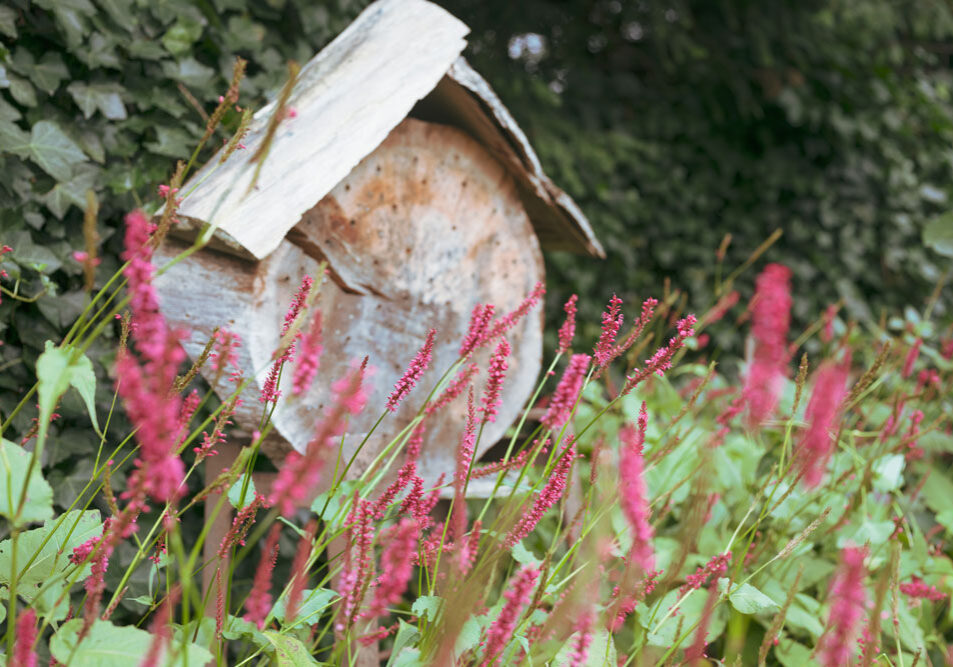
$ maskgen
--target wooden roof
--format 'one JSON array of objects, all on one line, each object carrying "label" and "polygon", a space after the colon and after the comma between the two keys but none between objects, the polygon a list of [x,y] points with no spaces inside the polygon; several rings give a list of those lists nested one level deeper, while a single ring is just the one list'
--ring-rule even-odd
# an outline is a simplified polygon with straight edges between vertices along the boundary
[{"label": "wooden roof", "polygon": [[526,137],[484,79],[472,69],[460,55],[466,45],[467,26],[441,8],[425,0],[377,0],[303,68],[289,103],[297,114],[280,125],[253,191],[247,192],[256,167],[248,161],[264,134],[275,103],[271,103],[256,113],[246,140],[247,150],[237,152],[222,166],[214,158],[190,180],[199,187],[181,205],[180,216],[193,223],[212,223],[218,239],[234,252],[260,260],[268,256],[303,216],[386,138],[393,128],[412,112],[419,117],[460,127],[484,145],[512,174],[535,230],[545,248],[580,251],[603,258],[604,251],[579,207],[546,176]]}]

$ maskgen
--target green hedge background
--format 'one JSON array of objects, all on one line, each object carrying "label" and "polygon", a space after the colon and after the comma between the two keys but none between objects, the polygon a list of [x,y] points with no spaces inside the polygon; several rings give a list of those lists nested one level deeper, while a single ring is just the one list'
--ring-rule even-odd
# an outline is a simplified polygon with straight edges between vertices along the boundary
[{"label": "green hedge background", "polygon": [[[686,291],[696,308],[710,302],[716,248],[726,232],[733,235],[726,264],[737,265],[777,227],[785,234],[767,256],[795,269],[796,317],[802,325],[841,297],[854,318],[921,304],[951,262],[922,244],[925,223],[948,208],[953,168],[951,93],[953,10],[948,3],[865,0],[750,2],[742,0],[566,0],[447,0],[441,4],[473,27],[467,56],[490,81],[530,136],[552,178],[578,200],[611,255],[604,263],[566,254],[549,254],[550,314],[571,291],[580,291],[584,316],[596,327],[599,309],[613,290],[629,301],[660,292],[664,278]],[[226,88],[236,54],[250,62],[240,104],[257,107],[282,83],[288,58],[304,62],[350,22],[367,2],[296,0],[14,0],[0,7],[0,241],[15,248],[2,264],[24,295],[44,294],[32,304],[4,298],[0,310],[0,410],[4,415],[32,383],[33,365],[45,339],[58,340],[84,304],[81,269],[69,255],[82,247],[82,206],[89,187],[98,195],[105,259],[99,275],[108,276],[116,267],[122,213],[149,200],[203,133],[204,122],[182,92],[184,86],[209,112]],[[949,289],[937,304],[941,314],[950,312]],[[233,129],[239,118],[231,114],[224,127]],[[107,348],[92,353],[108,362]]]}]

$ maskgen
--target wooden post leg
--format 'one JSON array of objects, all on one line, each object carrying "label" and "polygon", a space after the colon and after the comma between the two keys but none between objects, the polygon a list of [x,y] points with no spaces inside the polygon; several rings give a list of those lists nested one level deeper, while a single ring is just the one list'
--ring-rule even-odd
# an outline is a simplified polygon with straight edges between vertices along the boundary
[{"label": "wooden post leg", "polygon": [[[233,518],[231,504],[224,503],[217,515],[212,516],[219,499],[217,493],[206,497],[204,508],[205,523],[210,525],[203,547],[203,555],[206,566],[202,569],[203,596],[214,586],[216,561],[218,548],[231,526]],[[218,446],[219,454],[206,459],[204,465],[205,483],[209,484],[225,468],[229,467],[236,459],[241,449],[240,444],[224,443]],[[215,616],[216,598],[214,592],[207,596],[206,615]]]}]

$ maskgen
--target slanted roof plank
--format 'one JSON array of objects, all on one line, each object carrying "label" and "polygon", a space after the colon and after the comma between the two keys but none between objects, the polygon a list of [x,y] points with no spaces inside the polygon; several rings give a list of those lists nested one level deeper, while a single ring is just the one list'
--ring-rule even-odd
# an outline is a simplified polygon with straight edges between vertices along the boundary
[{"label": "slanted roof plank", "polygon": [[[297,116],[281,123],[254,189],[246,193],[256,166],[249,163],[253,148],[236,153],[221,167],[214,157],[192,180],[203,185],[183,203],[180,213],[187,217],[216,225],[259,260],[271,253],[302,216],[384,140],[392,129],[408,114],[415,103],[433,89],[466,45],[467,26],[441,8],[424,0],[380,0],[369,7],[348,28],[304,67],[290,102]],[[272,103],[257,113],[245,144],[252,148],[261,139],[275,107]]]}]

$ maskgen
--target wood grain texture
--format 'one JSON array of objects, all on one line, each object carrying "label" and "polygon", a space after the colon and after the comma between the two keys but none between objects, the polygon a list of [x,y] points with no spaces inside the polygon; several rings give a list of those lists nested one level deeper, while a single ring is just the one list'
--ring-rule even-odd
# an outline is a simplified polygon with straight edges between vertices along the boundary
[{"label": "wood grain texture", "polygon": [[[309,393],[293,398],[288,371],[281,385],[284,396],[274,417],[276,431],[296,449],[303,450],[330,398],[330,383],[345,373],[351,360],[368,356],[376,371],[366,412],[352,420],[344,448],[349,455],[378,417],[393,386],[432,327],[438,330],[433,366],[396,415],[388,416],[361,454],[354,471],[360,472],[377,452],[411,419],[440,375],[454,361],[474,303],[494,303],[501,314],[513,309],[544,275],[541,250],[511,174],[476,141],[456,128],[407,119],[302,219],[272,254],[256,263],[206,249],[175,265],[158,281],[164,312],[172,321],[193,331],[185,349],[195,358],[215,325],[225,324],[246,335],[241,364],[255,374],[257,387],[249,391],[237,420],[251,431],[262,410],[256,397],[279,339],[280,323],[303,274],[315,275],[320,259],[327,259],[334,278],[323,287],[318,303],[324,314],[326,347],[317,380]],[[498,420],[485,428],[480,453],[497,440],[522,409],[541,368],[542,312],[538,308],[509,334],[513,351]],[[430,482],[453,469],[454,454],[464,426],[465,401],[459,400],[430,423],[421,460],[421,474]],[[163,250],[165,258],[180,247],[172,240]],[[489,348],[475,357],[485,370]],[[482,391],[485,373],[476,382],[477,397]],[[280,445],[270,453],[280,458]]]},{"label": "wood grain texture", "polygon": [[544,249],[581,252],[604,259],[605,253],[586,217],[572,199],[549,179],[528,139],[491,87],[461,56],[457,58],[433,92],[418,103],[413,112],[417,117],[459,127],[476,139],[513,175],[522,200]]}]

